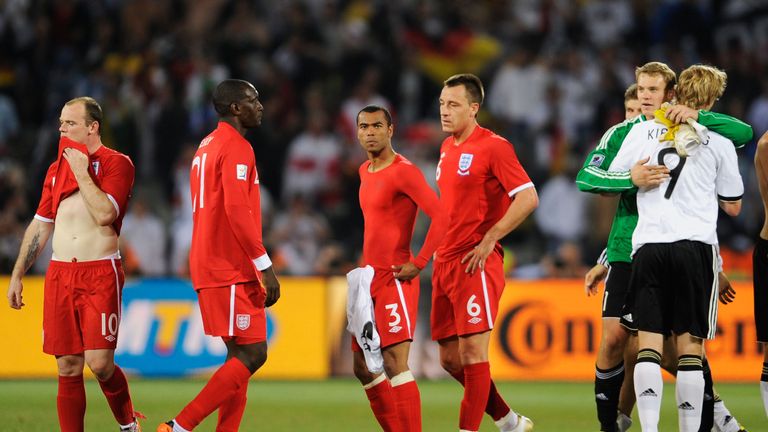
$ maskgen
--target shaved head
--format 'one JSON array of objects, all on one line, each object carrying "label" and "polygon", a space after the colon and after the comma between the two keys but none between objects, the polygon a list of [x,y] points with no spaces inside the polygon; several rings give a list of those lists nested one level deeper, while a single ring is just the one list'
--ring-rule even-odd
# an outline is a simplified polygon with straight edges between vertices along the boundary
[{"label": "shaved head", "polygon": [[231,105],[240,102],[247,97],[247,90],[250,89],[255,90],[254,86],[247,81],[234,79],[228,79],[219,84],[214,91],[213,96],[213,102],[216,112],[221,116],[232,116]]}]

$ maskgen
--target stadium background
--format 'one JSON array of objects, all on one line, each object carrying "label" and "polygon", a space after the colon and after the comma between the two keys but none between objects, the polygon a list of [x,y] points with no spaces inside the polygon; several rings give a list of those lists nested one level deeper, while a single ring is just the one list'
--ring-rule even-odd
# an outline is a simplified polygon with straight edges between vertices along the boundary
[{"label": "stadium background", "polygon": [[[216,123],[208,95],[217,82],[228,77],[248,78],[260,92],[265,108],[264,125],[247,136],[256,151],[265,203],[265,238],[284,286],[282,299],[270,314],[270,361],[256,377],[278,381],[262,383],[270,394],[287,394],[271,408],[279,412],[294,402],[290,392],[307,395],[309,408],[338,393],[347,395],[342,404],[362,421],[348,430],[369,430],[373,425],[360,388],[346,378],[350,372],[343,313],[345,292],[340,276],[356,264],[362,241],[362,221],[357,201],[357,167],[365,156],[355,142],[354,117],[360,107],[372,102],[389,107],[395,116],[395,147],[432,178],[441,134],[437,120],[437,99],[442,79],[456,72],[476,72],[486,83],[486,101],[480,122],[509,138],[537,186],[542,202],[534,217],[504,241],[509,282],[492,347],[494,371],[513,401],[527,414],[547,400],[574,408],[560,416],[567,430],[595,427],[590,384],[599,334],[599,299],[584,297],[579,279],[605,244],[615,204],[609,199],[578,193],[572,181],[576,170],[603,131],[623,118],[622,92],[634,79],[634,65],[661,59],[678,71],[695,62],[711,63],[729,72],[729,87],[714,109],[748,121],[758,137],[768,129],[768,1],[755,1],[437,1],[151,1],[8,0],[0,3],[0,274],[11,270],[23,231],[35,210],[45,170],[56,152],[57,118],[64,101],[87,93],[101,102],[107,117],[102,131],[105,143],[130,155],[138,168],[135,192],[124,226],[121,250],[129,273],[118,361],[141,377],[185,376],[179,381],[136,380],[136,391],[148,398],[178,386],[189,391],[179,396],[179,406],[201,386],[195,377],[221,361],[222,347],[201,337],[185,262],[190,230],[187,172],[193,147]],[[721,309],[718,339],[708,347],[717,381],[753,383],[726,385],[722,391],[735,414],[749,426],[768,430],[756,390],[760,361],[751,320],[751,248],[763,219],[752,166],[754,142],[738,152],[746,189],[742,216],[722,219],[719,227],[726,272],[736,281],[737,302]],[[40,400],[38,412],[0,403],[0,420],[11,420],[12,430],[32,430],[42,416],[55,427],[50,381],[17,381],[56,375],[54,361],[40,354],[41,279],[25,279],[27,307],[21,313],[0,308],[0,336],[5,346],[0,362],[0,398],[27,408]],[[413,353],[413,368],[424,379],[425,431],[454,426],[459,387],[442,382],[434,345],[428,343],[429,277],[423,277],[419,338]],[[98,414],[99,395],[89,395],[89,419]],[[249,408],[266,403],[253,386]],[[316,423],[273,423],[274,431]],[[557,419],[546,418],[540,430],[557,430]],[[31,273],[44,274],[48,250]],[[416,238],[422,238],[425,223],[421,220]]]}]

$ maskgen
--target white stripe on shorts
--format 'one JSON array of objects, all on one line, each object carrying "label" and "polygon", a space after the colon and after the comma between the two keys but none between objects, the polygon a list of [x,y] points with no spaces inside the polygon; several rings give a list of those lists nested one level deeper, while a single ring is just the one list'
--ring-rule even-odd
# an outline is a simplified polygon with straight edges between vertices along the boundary
[{"label": "white stripe on shorts", "polygon": [[716,325],[717,321],[718,307],[719,284],[718,265],[718,252],[715,246],[711,245],[712,256],[713,276],[712,289],[710,295],[708,317],[708,327],[707,339],[713,339],[715,336],[717,327]]},{"label": "white stripe on shorts", "polygon": [[411,332],[411,325],[407,305],[404,299],[403,289],[399,280],[395,278],[395,282],[397,287],[398,293],[403,311],[405,316],[408,333],[409,338],[413,339]]},{"label": "white stripe on shorts", "polygon": [[118,272],[116,268],[115,259],[111,258],[110,260],[112,265],[115,276],[116,282],[115,288],[116,286],[117,302],[117,322],[119,326],[121,315],[121,288],[119,284],[119,276]]},{"label": "white stripe on shorts", "polygon": [[235,301],[236,285],[232,284],[230,288],[229,322],[228,333],[230,337],[234,336],[233,332],[234,324],[234,313]]},{"label": "white stripe on shorts", "polygon": [[485,270],[481,270],[481,278],[483,290],[484,302],[487,318],[489,329],[492,329],[494,325],[492,318],[489,300],[486,279],[484,271]]}]

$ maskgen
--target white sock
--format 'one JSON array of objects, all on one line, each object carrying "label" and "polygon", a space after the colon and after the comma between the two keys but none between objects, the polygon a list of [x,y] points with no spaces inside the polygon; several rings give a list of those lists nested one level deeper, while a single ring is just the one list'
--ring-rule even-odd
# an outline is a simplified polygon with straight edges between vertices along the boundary
[{"label": "white sock", "polygon": [[190,432],[179,425],[177,421],[174,418],[173,423],[174,423],[173,432]]},{"label": "white sock", "polygon": [[501,432],[511,432],[517,426],[519,417],[511,408],[510,410],[505,416],[498,420],[494,421],[495,425],[498,427]]},{"label": "white sock", "polygon": [[128,431],[137,424],[136,423],[135,421],[127,425],[120,425],[120,430],[123,431]]},{"label": "white sock", "polygon": [[701,418],[704,389],[704,383],[703,372],[700,370],[678,370],[677,374],[676,393],[676,398],[678,409],[679,427],[679,431],[684,432],[697,432],[701,423]]},{"label": "white sock", "polygon": [[658,432],[658,427],[663,389],[663,383],[660,365],[653,362],[641,361],[636,364],[634,371],[634,385],[637,402],[638,414],[643,432]]},{"label": "white sock", "polygon": [[760,390],[766,415],[768,416],[768,382],[764,381],[760,381]]},{"label": "white sock", "polygon": [[714,424],[716,432],[738,432],[740,427],[735,419],[731,414],[722,400],[716,400],[714,404]]}]

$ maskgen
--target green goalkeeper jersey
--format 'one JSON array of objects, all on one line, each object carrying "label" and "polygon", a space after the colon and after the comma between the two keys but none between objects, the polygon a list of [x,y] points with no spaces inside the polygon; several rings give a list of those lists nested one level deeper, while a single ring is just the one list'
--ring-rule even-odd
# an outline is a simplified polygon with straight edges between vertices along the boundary
[{"label": "green goalkeeper jersey", "polygon": [[[632,182],[630,172],[609,172],[608,169],[619,150],[625,138],[633,126],[646,119],[641,115],[611,127],[602,137],[596,148],[588,155],[582,168],[577,175],[576,184],[581,191],[595,193],[619,193],[620,197],[617,210],[612,224],[607,247],[607,262],[631,262],[632,234],[637,224],[638,216],[636,197],[637,189]],[[753,132],[751,126],[735,118],[726,115],[700,110],[698,122],[709,129],[731,140],[738,149],[753,139]]]}]

